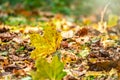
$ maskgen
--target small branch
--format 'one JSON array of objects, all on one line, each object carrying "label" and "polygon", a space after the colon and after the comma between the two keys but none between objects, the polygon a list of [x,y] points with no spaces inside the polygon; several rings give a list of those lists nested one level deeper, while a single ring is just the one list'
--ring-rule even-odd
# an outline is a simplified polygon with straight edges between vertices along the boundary
[{"label": "small branch", "polygon": [[101,13],[101,18],[100,22],[103,23],[104,19],[104,16],[106,12],[108,7],[110,4],[110,2],[107,3],[109,4],[106,4],[102,12]]}]

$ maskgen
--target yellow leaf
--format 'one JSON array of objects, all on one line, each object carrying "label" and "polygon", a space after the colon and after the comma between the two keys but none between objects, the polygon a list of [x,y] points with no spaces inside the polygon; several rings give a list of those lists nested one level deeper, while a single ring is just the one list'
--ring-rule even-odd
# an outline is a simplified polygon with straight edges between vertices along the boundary
[{"label": "yellow leaf", "polygon": [[118,40],[120,38],[118,36],[114,34],[111,34],[109,35],[112,40]]},{"label": "yellow leaf", "polygon": [[92,71],[88,71],[85,76],[100,76],[108,74],[107,73],[102,71],[96,71],[98,72]]},{"label": "yellow leaf", "polygon": [[108,27],[115,27],[113,26],[117,25],[118,20],[118,16],[116,15],[109,15],[108,22]]},{"label": "yellow leaf", "polygon": [[49,27],[45,27],[43,35],[38,34],[34,34],[36,33],[30,35],[31,45],[35,47],[35,50],[32,51],[31,56],[32,58],[36,58],[40,56],[45,56],[49,55],[54,52],[56,51],[56,49],[60,47],[60,45],[62,38],[59,32],[57,32],[55,27],[51,26],[47,26]]}]

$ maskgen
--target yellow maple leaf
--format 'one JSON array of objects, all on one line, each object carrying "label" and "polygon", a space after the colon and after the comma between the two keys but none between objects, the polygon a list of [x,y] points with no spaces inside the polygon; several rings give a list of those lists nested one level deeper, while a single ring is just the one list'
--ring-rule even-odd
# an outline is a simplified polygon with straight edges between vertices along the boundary
[{"label": "yellow maple leaf", "polygon": [[59,32],[57,32],[55,27],[51,26],[47,26],[49,27],[45,27],[44,32],[44,34],[43,35],[37,34],[35,33],[30,35],[31,45],[35,47],[35,50],[32,51],[31,56],[32,58],[36,58],[40,56],[45,56],[49,55],[54,52],[56,51],[56,49],[60,47],[60,45],[62,38]]}]

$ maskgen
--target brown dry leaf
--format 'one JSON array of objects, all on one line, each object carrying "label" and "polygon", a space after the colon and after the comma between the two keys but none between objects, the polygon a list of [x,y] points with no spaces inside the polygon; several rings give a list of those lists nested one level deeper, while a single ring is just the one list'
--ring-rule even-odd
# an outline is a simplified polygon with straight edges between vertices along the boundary
[{"label": "brown dry leaf", "polygon": [[0,54],[0,61],[3,61],[4,60],[4,56],[1,56]]},{"label": "brown dry leaf", "polygon": [[61,44],[62,47],[64,48],[68,48],[68,42],[66,41],[62,41]]},{"label": "brown dry leaf", "polygon": [[4,66],[4,70],[7,72],[12,72],[13,70],[18,68],[15,64],[11,64],[7,66]]},{"label": "brown dry leaf", "polygon": [[68,75],[64,77],[63,80],[79,80],[70,75]]},{"label": "brown dry leaf", "polygon": [[87,35],[89,30],[87,29],[89,28],[83,28],[79,30],[79,31],[75,34],[79,36],[83,36]]},{"label": "brown dry leaf", "polygon": [[33,14],[32,13],[31,11],[28,11],[22,8],[17,8],[15,11],[15,12],[23,15],[27,17],[29,17]]},{"label": "brown dry leaf", "polygon": [[9,63],[8,59],[4,59],[4,65],[8,65]]},{"label": "brown dry leaf", "polygon": [[2,25],[0,25],[0,33],[6,32],[10,30],[9,29],[8,26]]},{"label": "brown dry leaf", "polygon": [[19,76],[17,75],[22,75],[23,76],[24,75],[25,77],[26,73],[24,70],[21,69],[19,70],[14,69],[13,72],[14,75]]},{"label": "brown dry leaf", "polygon": [[1,33],[0,36],[1,41],[6,42],[10,41],[11,40],[16,36],[17,36],[17,34],[9,32],[5,32],[7,33]]}]

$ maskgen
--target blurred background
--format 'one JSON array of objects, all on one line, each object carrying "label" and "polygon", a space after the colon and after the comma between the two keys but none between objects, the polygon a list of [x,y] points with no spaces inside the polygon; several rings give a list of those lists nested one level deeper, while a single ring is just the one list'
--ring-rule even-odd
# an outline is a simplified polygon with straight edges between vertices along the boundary
[{"label": "blurred background", "polygon": [[118,14],[120,13],[119,9],[120,11],[120,0],[0,0],[0,5],[2,6],[7,3],[9,3],[9,4],[11,7],[15,7],[16,5],[20,5],[24,7],[25,9],[30,10],[37,8],[38,8],[43,11],[50,11],[54,13],[60,13],[70,15],[89,15],[95,13],[99,13],[99,11],[103,9],[105,5],[108,5],[106,4],[110,3],[108,8],[108,12],[111,13]]},{"label": "blurred background", "polygon": [[[41,15],[40,11],[42,12],[47,12],[47,14],[45,15],[51,16],[51,14],[59,14],[57,13],[61,14],[74,17],[76,19],[80,21],[81,21],[81,16],[82,18],[85,17],[89,17],[87,16],[91,17],[92,15],[92,19],[97,18],[97,20],[100,20],[101,16],[101,13],[104,12],[104,10],[106,6],[107,5],[108,5],[106,9],[104,15],[104,19],[108,19],[107,17],[112,14],[112,15],[116,15],[119,16],[120,14],[120,0],[0,0],[0,21],[5,22],[3,23],[7,23],[11,21],[12,19],[14,23],[14,20],[18,20],[18,18],[13,18],[14,15],[15,17],[19,15],[19,21],[21,17],[21,14],[25,16],[30,18],[32,14],[32,18],[33,16],[34,18],[38,16],[38,13],[40,17]],[[26,19],[23,19],[23,17],[21,23],[26,23]],[[43,15],[45,13],[41,14]],[[39,20],[38,18],[37,20]]]},{"label": "blurred background", "polygon": [[[12,26],[18,26],[18,28],[22,26],[37,26],[42,23],[49,21],[54,18],[56,19],[60,19],[62,21],[64,18],[66,22],[67,21],[74,23],[80,26],[90,26],[100,31],[102,31],[107,30],[109,34],[116,35],[118,35],[120,39],[120,10],[120,0],[0,0],[0,24],[4,24]],[[105,29],[102,27],[106,27]]]}]

